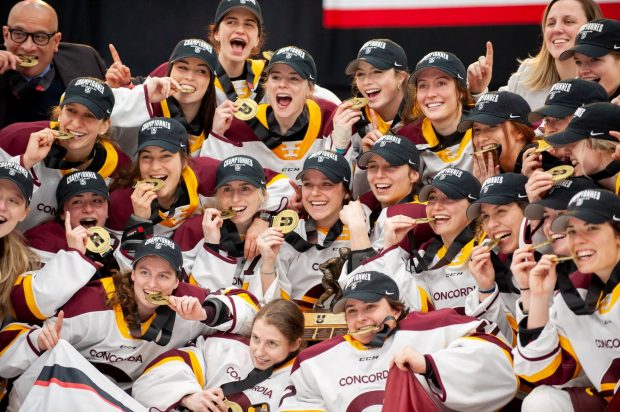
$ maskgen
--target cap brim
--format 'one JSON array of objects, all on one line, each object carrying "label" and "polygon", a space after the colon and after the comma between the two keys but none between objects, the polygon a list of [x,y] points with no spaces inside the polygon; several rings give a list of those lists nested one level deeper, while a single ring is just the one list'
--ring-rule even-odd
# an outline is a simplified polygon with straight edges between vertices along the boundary
[{"label": "cap brim", "polygon": [[541,220],[544,216],[544,209],[548,208],[556,210],[565,210],[568,204],[568,202],[558,198],[548,197],[536,202],[530,204],[525,207],[524,212],[525,217],[531,220]]},{"label": "cap brim", "polygon": [[14,179],[9,176],[0,176],[0,180],[6,180],[12,182],[19,190],[22,194],[28,206],[30,204],[29,197],[29,195],[25,192],[20,183],[19,183]]},{"label": "cap brim", "polygon": [[[97,194],[103,197],[107,200],[109,201],[109,193],[95,188],[84,188],[79,190],[72,193],[68,196],[63,199],[63,203],[80,194],[85,193],[92,193]],[[62,209],[63,205],[57,205]]]},{"label": "cap brim", "polygon": [[281,61],[277,61],[273,62],[270,62],[265,69],[266,74],[277,64],[283,64],[288,66],[292,69],[301,77],[305,80],[310,80],[315,83],[315,80],[311,74],[307,73],[303,66],[296,63],[297,62]]},{"label": "cap brim", "polygon": [[469,116],[465,119],[460,122],[457,128],[458,132],[465,132],[472,127],[475,122],[480,123],[487,125],[493,126],[508,120],[504,118],[486,113],[478,113]]},{"label": "cap brim", "polygon": [[350,75],[354,74],[360,61],[366,62],[370,64],[376,68],[382,70],[386,70],[392,68],[392,66],[381,59],[376,58],[372,56],[367,56],[369,57],[358,58],[352,61],[347,65],[345,70],[345,74]]},{"label": "cap brim", "polygon": [[481,204],[501,205],[505,205],[513,202],[517,202],[518,200],[512,197],[497,195],[493,196],[488,196],[481,198],[469,205],[466,213],[469,220],[473,220],[479,217],[481,212]]},{"label": "cap brim", "polygon": [[178,153],[181,149],[179,145],[175,145],[168,141],[156,139],[149,139],[141,144],[137,149],[137,153],[149,146],[154,146],[162,148],[173,153]]},{"label": "cap brim", "polygon": [[333,313],[339,313],[344,311],[346,302],[349,299],[354,299],[362,301],[367,303],[371,303],[376,302],[385,297],[386,296],[375,292],[361,291],[357,292],[353,291],[346,295],[348,296],[342,298],[336,302],[333,308]]},{"label": "cap brim", "polygon": [[246,176],[242,175],[230,175],[226,177],[220,182],[217,182],[216,189],[217,189],[226,184],[232,181],[243,181],[249,183],[254,186],[258,188],[260,188],[264,186],[260,180]]},{"label": "cap brim", "polygon": [[450,199],[457,200],[467,198],[467,196],[456,189],[451,185],[444,182],[434,182],[436,183],[426,185],[421,189],[419,194],[418,199],[423,202],[428,202],[428,196],[433,189],[438,189]]},{"label": "cap brim", "polygon": [[572,107],[557,105],[546,105],[532,112],[528,115],[528,119],[531,123],[535,123],[541,121],[545,117],[563,118],[573,114],[577,107]]},{"label": "cap brim", "polygon": [[544,140],[552,146],[559,147],[567,145],[588,138],[587,132],[581,132],[573,130],[567,128],[567,129],[560,131],[544,137]]},{"label": "cap brim", "polygon": [[598,58],[610,53],[612,50],[600,46],[589,44],[580,44],[570,49],[563,52],[560,56],[560,60],[563,61],[573,57],[575,53],[583,54],[589,57]]},{"label": "cap brim", "polygon": [[396,156],[390,152],[386,150],[379,148],[374,148],[362,154],[358,159],[358,165],[361,167],[366,167],[373,156],[376,155],[381,157],[391,165],[394,166],[400,166],[407,163],[407,161],[403,159]]},{"label": "cap brim", "polygon": [[140,260],[146,257],[153,256],[158,257],[165,260],[177,274],[177,275],[180,274],[182,269],[178,271],[176,265],[175,267],[175,262],[172,262],[171,259],[164,255],[151,252],[152,253],[147,253],[136,258],[134,260],[132,263],[132,268],[136,268],[135,267]]},{"label": "cap brim", "polygon": [[551,225],[551,230],[555,233],[560,233],[565,231],[568,224],[569,219],[572,217],[582,220],[588,223],[599,224],[603,223],[609,219],[602,215],[586,210],[571,210],[559,216],[554,219]]},{"label": "cap brim", "polygon": [[415,84],[420,74],[424,71],[428,69],[433,68],[438,70],[442,72],[461,83],[466,84],[465,80],[459,77],[459,74],[452,71],[446,70],[446,68],[435,66],[437,65],[429,64],[418,68],[410,75],[409,79],[409,83]]},{"label": "cap brim", "polygon": [[88,110],[92,112],[94,116],[98,119],[103,119],[109,116],[104,110],[92,101],[82,96],[72,96],[68,98],[63,99],[60,105],[61,107],[67,104],[72,103],[77,103],[82,105],[88,108]]},{"label": "cap brim", "polygon": [[316,166],[312,166],[307,168],[303,170],[296,176],[296,180],[302,180],[304,173],[310,170],[316,170],[322,173],[333,183],[338,183],[346,181],[346,177],[340,177],[329,168]]},{"label": "cap brim", "polygon": [[257,14],[256,10],[242,4],[232,6],[225,11],[221,16],[217,22],[218,23],[222,21],[225,16],[233,10],[242,8],[247,10],[251,12],[257,19],[258,23],[262,25],[263,23],[262,16],[258,14]]},{"label": "cap brim", "polygon": [[174,60],[169,60],[168,64],[170,64],[171,65],[179,60],[186,58],[196,58],[206,63],[209,68],[211,72],[212,75],[215,69],[216,68],[212,67],[211,62],[203,58],[199,55],[194,54],[190,53],[184,53],[177,56],[175,56]]}]

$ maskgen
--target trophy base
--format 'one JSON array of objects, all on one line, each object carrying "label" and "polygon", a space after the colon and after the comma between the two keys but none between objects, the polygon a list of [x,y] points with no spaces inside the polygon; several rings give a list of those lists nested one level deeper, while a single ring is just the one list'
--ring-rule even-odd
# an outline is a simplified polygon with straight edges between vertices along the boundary
[{"label": "trophy base", "polygon": [[305,321],[305,326],[303,340],[310,342],[316,342],[326,340],[338,335],[342,335],[346,334],[348,330],[345,319],[344,313],[335,314],[327,310],[318,310],[314,309],[303,313]]}]

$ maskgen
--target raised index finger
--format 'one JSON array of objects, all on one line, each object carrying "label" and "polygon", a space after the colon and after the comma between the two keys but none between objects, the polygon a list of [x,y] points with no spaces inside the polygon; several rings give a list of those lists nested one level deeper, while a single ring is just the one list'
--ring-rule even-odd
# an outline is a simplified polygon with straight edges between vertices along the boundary
[{"label": "raised index finger", "polygon": [[58,314],[56,324],[55,322],[55,327],[58,334],[60,337],[60,334],[62,327],[64,316],[64,311],[61,310]]},{"label": "raised index finger", "polygon": [[121,58],[120,57],[114,45],[110,43],[109,45],[109,49],[114,62],[116,62],[120,64],[122,64]]},{"label": "raised index finger", "polygon": [[72,229],[70,219],[70,213],[71,212],[67,211],[65,213],[65,230],[66,232],[70,232]]},{"label": "raised index finger", "polygon": [[491,41],[487,41],[486,44],[486,60],[487,64],[492,65],[493,65],[493,46]]}]

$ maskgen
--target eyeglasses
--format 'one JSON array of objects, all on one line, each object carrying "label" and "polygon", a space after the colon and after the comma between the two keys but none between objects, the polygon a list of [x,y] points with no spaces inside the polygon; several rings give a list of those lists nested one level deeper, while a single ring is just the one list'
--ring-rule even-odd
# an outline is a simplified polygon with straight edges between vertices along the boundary
[{"label": "eyeglasses", "polygon": [[35,32],[33,33],[24,31],[19,29],[9,28],[8,30],[10,35],[10,39],[18,43],[22,43],[26,42],[27,38],[30,36],[35,44],[42,46],[46,46],[50,40],[57,32],[50,33],[40,32]]}]

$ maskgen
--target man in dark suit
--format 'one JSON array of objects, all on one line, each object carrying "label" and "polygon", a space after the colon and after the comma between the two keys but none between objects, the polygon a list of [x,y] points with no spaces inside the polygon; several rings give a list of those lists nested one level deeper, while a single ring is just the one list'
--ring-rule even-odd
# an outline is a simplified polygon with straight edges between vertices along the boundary
[{"label": "man in dark suit", "polygon": [[[93,48],[89,46],[61,42],[61,34],[58,30],[58,19],[55,10],[45,2],[38,0],[23,0],[14,5],[9,14],[7,24],[3,26],[4,50],[0,50],[0,128],[12,123],[19,122],[49,119],[51,108],[57,105],[66,85],[75,77],[88,76],[104,79],[106,68],[101,58]],[[36,64],[30,67],[25,67],[21,56],[35,57]]]}]

